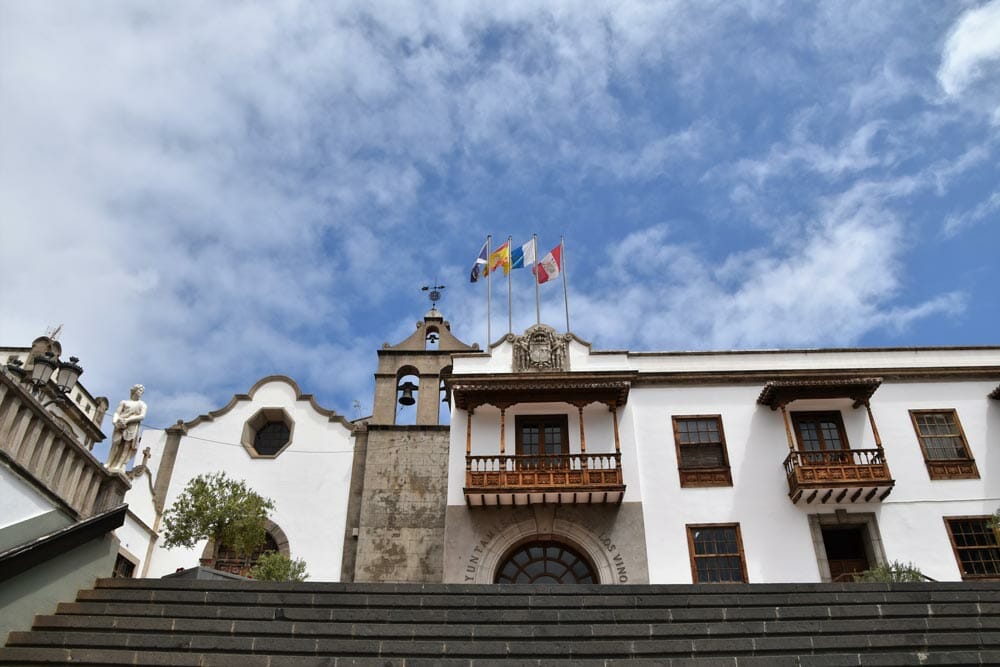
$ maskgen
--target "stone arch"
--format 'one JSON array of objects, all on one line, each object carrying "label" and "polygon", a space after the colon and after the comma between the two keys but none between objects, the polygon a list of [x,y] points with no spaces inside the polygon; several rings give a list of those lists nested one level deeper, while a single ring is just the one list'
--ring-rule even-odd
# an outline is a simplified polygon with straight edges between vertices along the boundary
[{"label": "stone arch", "polygon": [[510,553],[515,549],[528,542],[543,539],[565,543],[587,558],[592,566],[598,583],[603,584],[617,583],[614,565],[607,550],[595,534],[578,524],[563,520],[558,521],[558,526],[553,528],[551,533],[541,534],[538,529],[538,523],[533,516],[528,516],[513,524],[509,525],[485,545],[475,576],[475,583],[492,584],[499,568]]},{"label": "stone arch", "polygon": [[441,336],[441,329],[436,325],[427,325],[425,329],[424,339],[425,343],[425,350],[438,350]]},{"label": "stone arch", "polygon": [[[396,371],[395,413],[394,424],[416,424],[418,420],[416,402],[408,408],[399,403],[403,395],[403,391],[399,388],[405,383],[410,383],[415,386],[411,396],[415,401],[419,401],[421,388],[423,389],[419,370],[414,365],[402,365]],[[400,414],[401,409],[409,411]]]}]

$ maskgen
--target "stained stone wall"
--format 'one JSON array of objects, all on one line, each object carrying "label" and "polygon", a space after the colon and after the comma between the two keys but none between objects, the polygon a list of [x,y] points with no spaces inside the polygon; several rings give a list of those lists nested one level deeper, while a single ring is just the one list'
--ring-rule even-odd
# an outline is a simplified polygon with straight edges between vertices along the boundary
[{"label": "stained stone wall", "polygon": [[369,425],[354,575],[354,580],[361,582],[441,582],[447,485],[449,426],[399,426]]}]

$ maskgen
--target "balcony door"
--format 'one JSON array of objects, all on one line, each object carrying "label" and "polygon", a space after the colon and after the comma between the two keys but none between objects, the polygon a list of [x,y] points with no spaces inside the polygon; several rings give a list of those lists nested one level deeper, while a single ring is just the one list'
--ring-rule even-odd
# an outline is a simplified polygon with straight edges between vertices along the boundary
[{"label": "balcony door", "polygon": [[[795,428],[799,449],[803,452],[834,452],[849,449],[840,412],[834,411],[826,412],[795,412],[791,414]],[[819,455],[806,458],[813,463],[820,463],[832,457]]]},{"label": "balcony door", "polygon": [[564,468],[569,466],[568,420],[567,415],[518,415],[515,420],[516,430],[516,453],[518,457],[518,466],[523,469],[552,468]]}]

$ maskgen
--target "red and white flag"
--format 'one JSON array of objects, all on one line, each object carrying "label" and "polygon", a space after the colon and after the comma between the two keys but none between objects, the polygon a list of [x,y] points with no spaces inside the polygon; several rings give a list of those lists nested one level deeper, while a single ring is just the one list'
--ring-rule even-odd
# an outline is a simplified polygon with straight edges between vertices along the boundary
[{"label": "red and white flag", "polygon": [[558,276],[561,270],[561,257],[562,243],[551,250],[546,256],[539,260],[533,270],[537,278],[537,282],[541,284],[554,279]]}]

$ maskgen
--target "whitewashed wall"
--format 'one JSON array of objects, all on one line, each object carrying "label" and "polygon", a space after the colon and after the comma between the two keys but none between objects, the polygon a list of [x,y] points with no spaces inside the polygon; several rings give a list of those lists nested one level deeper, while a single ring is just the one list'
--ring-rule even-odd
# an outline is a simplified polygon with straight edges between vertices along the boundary
[{"label": "whitewashed wall", "polygon": [[[252,489],[275,501],[276,508],[270,517],[287,535],[292,558],[305,559],[311,580],[339,581],[353,450],[353,438],[348,427],[318,412],[305,400],[296,400],[296,390],[285,381],[275,380],[260,386],[249,401],[240,401],[226,414],[193,426],[181,440],[165,504],[168,509],[189,480],[198,475],[222,471],[232,478],[245,480]],[[292,444],[275,459],[253,458],[240,443],[244,423],[260,409],[283,407],[295,422]],[[161,538],[153,551],[146,576],[156,577],[198,564],[205,542],[192,549],[164,549]],[[127,500],[135,505],[136,514],[152,527],[156,520],[145,484],[136,483]],[[155,477],[167,437],[147,432],[143,444],[151,447],[150,468]]]},{"label": "whitewashed wall", "polygon": [[[740,523],[750,582],[820,582],[819,563],[808,520],[809,514],[833,513],[836,508],[875,515],[887,559],[915,562],[926,575],[941,580],[961,579],[943,517],[991,514],[1000,504],[1000,402],[986,398],[997,385],[998,380],[884,383],[870,401],[896,487],[884,502],[837,505],[791,503],[783,464],[789,448],[781,413],[755,403],[763,384],[634,387],[619,419],[627,502],[642,501],[650,583],[688,583],[692,581],[685,525],[693,523]],[[836,350],[656,354],[588,353],[588,347],[574,341],[570,347],[571,372],[594,371],[684,372],[979,367],[1000,365],[1000,349]],[[721,414],[734,485],[730,487],[680,488],[671,416]],[[908,411],[912,409],[956,409],[981,475],[979,480],[930,480]],[[848,399],[792,402],[788,411],[837,410],[842,414],[849,446],[857,450],[876,447],[865,409],[853,409]],[[452,422],[448,504],[464,506],[465,458],[465,413],[460,411]],[[454,374],[511,373],[511,345],[503,343],[492,350],[492,355],[466,355],[455,359]],[[498,452],[499,411],[488,406],[476,410],[472,423],[473,454]],[[520,405],[507,410],[507,452],[512,452],[516,414],[569,412],[570,451],[580,451],[575,409],[561,404]],[[595,451],[605,435],[600,417],[591,418],[586,412],[588,450]]]}]

